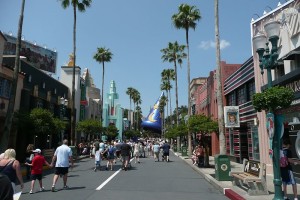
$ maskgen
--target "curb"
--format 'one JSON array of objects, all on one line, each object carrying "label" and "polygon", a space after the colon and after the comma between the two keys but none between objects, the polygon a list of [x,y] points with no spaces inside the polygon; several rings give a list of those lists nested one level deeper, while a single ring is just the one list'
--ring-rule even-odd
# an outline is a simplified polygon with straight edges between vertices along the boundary
[{"label": "curb", "polygon": [[222,193],[227,197],[232,200],[246,200],[246,199],[236,192],[221,182],[220,182],[213,177],[209,174],[204,173],[201,169],[196,166],[190,164],[187,160],[188,159],[187,157],[183,157],[176,152],[173,152],[175,155],[179,157],[183,160],[189,165],[197,172],[202,176],[204,177],[206,181],[207,181]]}]

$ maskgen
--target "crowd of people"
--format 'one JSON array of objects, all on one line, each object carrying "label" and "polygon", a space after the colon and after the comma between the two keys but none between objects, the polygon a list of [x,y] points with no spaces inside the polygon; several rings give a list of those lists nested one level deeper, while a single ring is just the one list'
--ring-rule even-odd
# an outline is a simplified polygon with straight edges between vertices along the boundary
[{"label": "crowd of people", "polygon": [[[101,170],[101,161],[107,161],[104,166],[105,170],[114,170],[114,165],[117,161],[121,162],[122,169],[126,171],[131,167],[131,160],[136,164],[140,164],[140,157],[145,157],[152,158],[156,162],[165,161],[170,162],[169,156],[170,144],[166,141],[160,140],[134,141],[125,140],[124,142],[118,141],[104,141],[96,139],[86,150],[81,144],[77,147],[82,146],[81,151],[95,160],[94,171]],[[35,192],[34,188],[36,180],[38,180],[40,192],[44,191],[42,179],[43,175],[43,166],[46,165],[51,168],[55,168],[51,190],[53,192],[57,191],[55,186],[60,176],[63,178],[63,189],[68,189],[67,181],[69,170],[73,168],[73,162],[72,151],[68,144],[68,140],[63,140],[62,145],[55,150],[51,163],[48,163],[42,154],[41,149],[35,149],[33,144],[29,144],[26,150],[26,159],[25,164],[28,168],[26,175],[27,179],[30,176],[31,182],[29,194],[33,194]],[[16,151],[10,148],[0,155],[0,200],[13,200],[13,194],[16,193],[16,186],[18,182],[22,191],[24,186],[20,163],[16,158]],[[299,164],[298,161],[291,159],[291,150],[289,150],[290,144],[288,140],[284,140],[283,143],[282,154],[288,158],[286,167],[281,166],[281,173],[283,185],[284,198],[287,199],[287,185],[291,184],[295,198],[293,199],[297,200],[297,187],[295,179],[293,175],[291,164]],[[200,143],[193,150],[191,160],[192,158],[193,165],[197,165],[200,167],[205,167],[207,163],[205,158],[207,149]]]}]

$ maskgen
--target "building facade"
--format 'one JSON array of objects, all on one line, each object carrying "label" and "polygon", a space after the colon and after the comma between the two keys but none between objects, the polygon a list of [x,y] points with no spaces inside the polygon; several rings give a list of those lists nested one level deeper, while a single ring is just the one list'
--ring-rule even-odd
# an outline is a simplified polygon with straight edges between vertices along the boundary
[{"label": "building facade", "polygon": [[[274,114],[283,116],[285,128],[284,137],[290,138],[291,145],[294,158],[299,159],[300,146],[299,143],[300,127],[298,126],[300,117],[300,74],[300,12],[300,0],[295,0],[293,1],[289,1],[273,10],[267,14],[255,20],[251,24],[251,33],[253,37],[260,32],[265,34],[264,25],[270,21],[268,20],[276,20],[280,22],[280,31],[278,45],[278,51],[279,55],[278,60],[278,66],[274,69],[272,69],[272,86],[282,86],[290,88],[294,91],[294,100],[290,108],[286,109],[276,110]],[[266,112],[257,112],[259,123],[258,129],[260,154],[260,161],[267,164],[267,173],[272,174],[273,171],[272,166],[272,161],[269,155],[269,151],[264,149],[270,145],[270,140],[268,136],[265,124],[266,124]],[[256,88],[256,92],[260,92],[264,90],[268,82],[266,72],[261,76],[261,70],[259,66],[259,59],[254,46],[253,47],[253,52],[254,68]],[[300,177],[300,167],[297,166],[293,167],[296,177]]]},{"label": "building facade", "polygon": [[[202,80],[200,84],[194,89],[191,95],[193,97],[195,104],[195,114],[203,114],[210,117],[214,120],[218,120],[218,112],[217,97],[216,93],[217,91],[216,70],[210,72],[208,78],[207,76],[206,81]],[[229,64],[222,60],[220,64],[222,77],[221,78],[221,85],[224,86],[225,80],[241,66],[241,64]],[[210,134],[211,146],[211,154],[214,155],[219,153],[219,139],[217,133],[214,132]],[[224,88],[222,86],[223,105],[225,105]],[[192,88],[194,87],[190,86]]]},{"label": "building facade", "polygon": [[[253,107],[251,98],[255,92],[254,69],[253,58],[251,57],[236,71],[225,80],[224,87],[224,95],[226,99],[224,106],[238,106],[239,112],[238,118],[237,122],[239,122],[239,127],[234,127],[226,128],[225,134],[226,142],[226,153],[230,156],[231,160],[237,162],[242,163],[244,158],[259,161],[259,153],[258,132],[257,125],[257,114]],[[224,111],[224,118],[226,117],[226,113]]]}]

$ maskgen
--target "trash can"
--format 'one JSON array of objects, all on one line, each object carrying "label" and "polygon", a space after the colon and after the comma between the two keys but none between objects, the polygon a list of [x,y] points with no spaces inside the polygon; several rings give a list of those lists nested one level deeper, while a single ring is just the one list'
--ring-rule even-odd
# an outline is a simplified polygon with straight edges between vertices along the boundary
[{"label": "trash can", "polygon": [[232,180],[230,175],[229,174],[231,170],[230,160],[228,156],[226,155],[215,155],[215,176],[216,180],[221,181],[230,181]]},{"label": "trash can", "polygon": [[70,147],[72,151],[72,155],[73,159],[75,159],[76,161],[77,157],[77,147],[75,146],[68,146]]},{"label": "trash can", "polygon": [[182,154],[180,155],[184,156],[187,156],[187,146],[182,146],[181,148],[181,152]]}]

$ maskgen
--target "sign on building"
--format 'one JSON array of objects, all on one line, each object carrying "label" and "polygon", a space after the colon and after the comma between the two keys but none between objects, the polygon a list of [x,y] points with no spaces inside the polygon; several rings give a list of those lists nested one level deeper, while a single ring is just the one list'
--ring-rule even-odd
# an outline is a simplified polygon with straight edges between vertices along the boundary
[{"label": "sign on building", "polygon": [[224,109],[224,117],[225,127],[227,128],[240,127],[239,112],[239,106],[225,106]]},{"label": "sign on building", "polygon": [[[31,64],[33,66],[37,68],[48,72],[55,73],[56,71],[57,52],[48,49],[29,42],[22,39],[21,43],[20,56],[23,56],[27,58],[27,62]],[[8,41],[5,43],[3,55],[15,55],[16,51],[16,37],[6,34],[4,34],[7,40]]]}]

